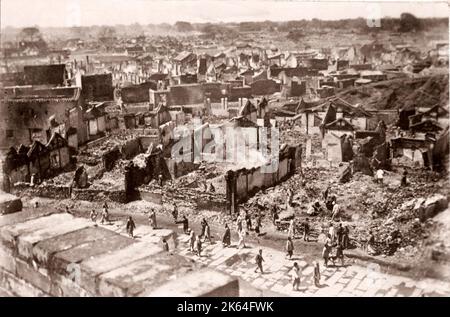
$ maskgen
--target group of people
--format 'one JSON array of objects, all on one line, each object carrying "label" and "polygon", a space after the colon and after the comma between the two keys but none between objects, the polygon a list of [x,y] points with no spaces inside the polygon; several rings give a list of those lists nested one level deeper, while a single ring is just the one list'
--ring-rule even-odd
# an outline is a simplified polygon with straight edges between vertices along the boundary
[{"label": "group of people", "polygon": [[[293,290],[298,291],[299,291],[299,287],[301,282],[301,274],[302,272],[300,267],[297,262],[294,262],[293,266],[291,271],[292,285]],[[319,262],[315,261],[313,263],[313,278],[314,284],[316,287],[320,287],[320,278],[321,278]]]},{"label": "group of people", "polygon": [[[343,251],[349,247],[349,230],[348,226],[343,227],[341,222],[337,227],[337,228],[331,224],[329,229],[322,253],[322,257],[323,257],[326,268],[330,259],[334,266],[336,260],[341,260],[341,266],[344,266],[344,255]],[[335,253],[333,253],[333,248],[335,248]]]}]

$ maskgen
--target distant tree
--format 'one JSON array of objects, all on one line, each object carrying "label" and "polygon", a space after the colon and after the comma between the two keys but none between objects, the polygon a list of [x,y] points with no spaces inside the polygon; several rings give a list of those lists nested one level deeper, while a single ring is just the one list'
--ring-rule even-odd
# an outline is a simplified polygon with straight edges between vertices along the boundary
[{"label": "distant tree", "polygon": [[42,39],[42,35],[40,31],[37,27],[27,27],[22,29],[19,35],[19,39],[22,41],[35,42],[41,41]]},{"label": "distant tree", "polygon": [[175,26],[175,29],[179,32],[190,32],[194,30],[193,25],[192,27],[191,23],[183,21],[177,21],[174,26]]},{"label": "distant tree", "polygon": [[295,42],[298,41],[305,36],[302,31],[298,30],[291,30],[286,37],[290,40]]},{"label": "distant tree", "polygon": [[422,30],[423,26],[420,20],[413,15],[409,13],[402,13],[400,17],[400,26],[399,31],[402,32],[407,32],[418,31]]},{"label": "distant tree", "polygon": [[111,38],[116,36],[116,31],[114,27],[106,26],[102,26],[98,32],[97,36],[100,38]]}]

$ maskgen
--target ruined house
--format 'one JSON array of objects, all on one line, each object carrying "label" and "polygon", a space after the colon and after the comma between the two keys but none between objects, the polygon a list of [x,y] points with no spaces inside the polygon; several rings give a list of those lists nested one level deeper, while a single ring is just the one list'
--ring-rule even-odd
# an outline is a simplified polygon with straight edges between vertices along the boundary
[{"label": "ruined house", "polygon": [[87,131],[89,137],[89,141],[103,136],[106,131],[107,124],[106,119],[106,114],[103,108],[98,105],[94,105],[86,111],[85,116]]},{"label": "ruined house", "polygon": [[6,138],[2,138],[2,147],[8,147],[20,144],[28,145],[32,144],[35,139],[43,143],[47,143],[51,136],[52,130],[57,127],[61,133],[67,131],[71,126],[78,129],[78,142],[81,144],[88,140],[82,126],[82,106],[81,89],[77,87],[45,88],[37,88],[26,86],[21,87],[8,87],[3,89],[3,98],[0,107],[1,128],[6,136]]},{"label": "ruined house", "polygon": [[179,75],[187,72],[188,71],[195,71],[196,66],[197,62],[197,57],[194,53],[186,51],[184,51],[180,53],[174,58],[173,59],[173,68],[174,72],[173,75]]},{"label": "ruined house", "polygon": [[82,93],[85,101],[104,101],[115,100],[113,95],[114,89],[112,79],[112,74],[81,75],[81,81]]},{"label": "ruined house", "polygon": [[253,103],[249,100],[248,100],[246,104],[241,108],[239,112],[239,116],[241,116],[251,121],[256,123],[258,117],[257,114],[257,109]]},{"label": "ruined house", "polygon": [[68,75],[65,64],[55,64],[51,65],[36,65],[24,66],[24,79],[25,85],[46,85],[55,87],[56,86],[64,86],[68,79]]}]

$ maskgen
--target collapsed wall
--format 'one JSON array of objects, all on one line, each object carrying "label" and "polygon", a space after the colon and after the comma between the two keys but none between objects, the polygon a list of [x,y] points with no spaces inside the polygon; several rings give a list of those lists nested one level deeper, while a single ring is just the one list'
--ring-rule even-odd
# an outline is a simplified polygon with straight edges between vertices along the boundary
[{"label": "collapsed wall", "polygon": [[295,172],[296,170],[301,168],[301,145],[296,146],[287,146],[279,155],[279,159],[276,165],[273,169],[267,166],[260,166],[249,169],[243,168],[235,171],[231,170],[227,172],[225,176],[226,182],[226,193],[228,210],[232,213],[238,212],[238,204],[244,202],[255,194],[259,190],[274,186],[278,183],[283,181]]}]

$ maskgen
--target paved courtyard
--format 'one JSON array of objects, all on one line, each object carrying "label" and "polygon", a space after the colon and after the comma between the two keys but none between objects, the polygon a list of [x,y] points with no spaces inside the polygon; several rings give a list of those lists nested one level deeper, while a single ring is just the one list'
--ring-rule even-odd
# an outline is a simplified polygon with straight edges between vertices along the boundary
[{"label": "paved courtyard", "polygon": [[[327,268],[323,266],[323,261],[319,259],[321,267],[321,276],[320,287],[316,287],[313,282],[313,269],[312,264],[306,261],[302,255],[298,254],[299,250],[295,250],[291,260],[285,258],[284,252],[270,248],[249,244],[243,249],[236,249],[236,242],[230,248],[224,248],[220,240],[204,243],[201,257],[190,252],[188,244],[189,236],[182,234],[174,234],[169,241],[169,245],[172,251],[201,263],[207,266],[240,278],[249,283],[256,288],[271,291],[284,296],[395,296],[399,297],[420,296],[450,296],[450,283],[428,278],[417,281],[412,278],[381,272],[377,264],[370,264],[366,267],[353,264],[335,267],[331,266]],[[153,241],[159,237],[167,236],[167,230],[163,229],[153,230],[150,226],[138,225],[135,231],[136,240]],[[301,285],[299,291],[292,290],[290,272],[295,261],[302,269]],[[256,266],[255,257],[259,249],[263,249],[264,264],[263,262],[264,274],[254,272]],[[120,233],[125,234],[125,221],[117,221],[110,225],[104,225],[104,227]]]}]

